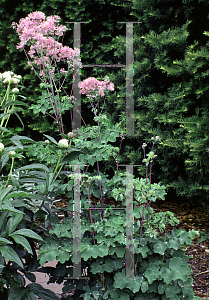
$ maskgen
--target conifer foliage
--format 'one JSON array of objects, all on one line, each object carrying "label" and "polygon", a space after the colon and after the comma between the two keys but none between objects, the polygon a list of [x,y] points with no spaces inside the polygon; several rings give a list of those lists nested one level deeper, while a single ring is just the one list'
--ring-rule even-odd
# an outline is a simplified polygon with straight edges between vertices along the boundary
[{"label": "conifer foliage", "polygon": [[[208,167],[209,163],[208,154],[209,149],[208,144],[208,125],[209,117],[208,106],[209,72],[208,68],[209,50],[209,22],[207,14],[209,6],[208,1],[168,1],[162,0],[158,1],[152,0],[148,1],[137,0],[133,1],[133,15],[143,23],[134,25],[134,100],[135,134],[142,134],[146,142],[154,135],[160,136],[160,144],[157,151],[159,166],[156,165],[155,180],[159,182],[159,180],[171,188],[175,189],[179,195],[190,197],[196,201],[202,201],[206,203],[208,198],[209,180]],[[115,54],[119,59],[125,50],[124,37],[121,36],[113,41],[115,48]],[[123,101],[117,101],[116,110],[125,123]],[[131,163],[135,164],[139,163],[133,153]],[[129,144],[129,153],[135,151]],[[137,144],[137,138],[132,138],[133,143]],[[125,87],[120,89],[125,93]],[[125,150],[122,155],[128,155]]]}]

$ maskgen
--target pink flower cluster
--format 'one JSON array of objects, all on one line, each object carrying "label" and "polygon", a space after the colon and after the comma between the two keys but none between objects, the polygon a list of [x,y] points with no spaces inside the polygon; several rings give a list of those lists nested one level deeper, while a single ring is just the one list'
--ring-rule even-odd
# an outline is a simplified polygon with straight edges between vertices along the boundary
[{"label": "pink flower cluster", "polygon": [[[59,16],[50,16],[46,18],[45,14],[42,12],[35,11],[37,12],[30,13],[26,18],[22,18],[19,22],[19,24],[13,22],[11,26],[15,29],[19,36],[20,42],[17,46],[18,49],[24,48],[27,43],[30,42],[30,49],[28,53],[33,60],[33,64],[47,68],[52,66],[53,62],[65,62],[71,67],[73,66],[73,62],[81,66],[80,53],[79,49],[72,49],[67,46],[64,46],[53,38],[55,36],[63,36],[63,33],[67,30],[66,26],[56,24],[59,22],[60,18]],[[61,68],[61,73],[68,72],[62,69]],[[42,76],[44,73],[42,70]],[[32,65],[31,63],[28,65]]]},{"label": "pink flower cluster", "polygon": [[98,93],[98,91],[95,96],[95,97],[98,96],[98,95],[104,96],[104,90],[107,90],[114,91],[114,84],[110,82],[108,77],[105,78],[104,81],[100,81],[93,77],[90,77],[82,81],[78,84],[78,86],[81,90],[80,91],[81,94],[86,94],[88,98],[89,98],[92,93],[92,91],[98,90],[99,91],[99,95]]}]

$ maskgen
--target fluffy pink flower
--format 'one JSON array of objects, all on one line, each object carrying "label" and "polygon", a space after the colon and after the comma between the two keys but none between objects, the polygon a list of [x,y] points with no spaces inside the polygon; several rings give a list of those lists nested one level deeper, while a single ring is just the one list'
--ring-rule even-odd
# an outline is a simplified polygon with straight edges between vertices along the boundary
[{"label": "fluffy pink flower", "polygon": [[78,86],[80,89],[80,93],[83,94],[87,94],[87,98],[88,97],[93,94],[92,93],[92,92],[98,90],[99,94],[97,93],[96,92],[96,96],[100,95],[103,96],[105,95],[104,92],[106,90],[114,91],[114,84],[110,82],[109,83],[109,78],[104,80],[105,81],[100,81],[93,77],[91,77],[89,78],[84,80],[78,84]]},{"label": "fluffy pink flower", "polygon": [[20,42],[17,46],[17,49],[24,48],[27,43],[30,43],[30,49],[28,53],[31,59],[34,59],[33,64],[37,66],[40,70],[40,66],[46,67],[50,67],[53,63],[62,61],[67,63],[70,67],[77,64],[81,66],[81,61],[79,56],[78,58],[80,52],[79,49],[72,49],[66,46],[64,46],[53,38],[55,36],[62,36],[65,31],[67,30],[66,26],[56,24],[60,21],[60,16],[50,16],[46,18],[45,14],[37,11],[30,14],[26,18],[22,18],[19,22],[19,25],[13,22],[12,26],[16,31],[20,38]]}]

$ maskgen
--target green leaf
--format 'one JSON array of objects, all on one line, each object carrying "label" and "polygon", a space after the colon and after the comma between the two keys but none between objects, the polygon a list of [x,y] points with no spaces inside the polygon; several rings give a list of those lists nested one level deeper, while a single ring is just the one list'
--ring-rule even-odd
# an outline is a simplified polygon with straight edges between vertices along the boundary
[{"label": "green leaf", "polygon": [[180,297],[176,294],[178,293],[182,290],[181,289],[180,287],[176,285],[177,286],[168,285],[170,286],[166,286],[165,289],[165,293],[167,298],[178,300],[182,300],[182,296]]},{"label": "green leaf", "polygon": [[19,140],[17,137],[18,136],[13,136],[11,139],[12,142],[17,146],[22,149],[23,149],[23,145]]},{"label": "green leaf", "polygon": [[[17,112],[16,111],[12,112],[15,114],[21,123],[24,129],[24,124],[21,118]],[[21,110],[22,110],[22,109],[21,108]]]},{"label": "green leaf", "polygon": [[8,199],[10,199],[14,197],[27,197],[31,198],[32,196],[33,198],[36,197],[32,194],[27,192],[20,191],[16,191],[18,192],[12,192],[5,197],[6,201]]},{"label": "green leaf", "polygon": [[148,286],[148,282],[147,281],[143,281],[141,285],[141,287],[142,293],[146,293],[148,291],[149,287]]},{"label": "green leaf", "polygon": [[10,101],[5,104],[6,105],[1,106],[1,109],[3,109],[12,105],[16,105],[14,106],[19,105],[28,106],[28,104],[24,103],[25,102],[14,100],[16,101]]},{"label": "green leaf", "polygon": [[6,234],[8,236],[16,229],[17,225],[21,222],[23,218],[23,214],[16,214],[11,217],[9,219],[7,223],[7,227]]},{"label": "green leaf", "polygon": [[22,275],[18,272],[13,272],[12,276],[13,280],[19,284],[20,285],[25,286],[25,278],[22,276],[24,275]]},{"label": "green leaf", "polygon": [[137,249],[137,253],[141,253],[142,257],[145,258],[147,257],[149,249],[147,246],[141,246],[139,247],[141,248]]},{"label": "green leaf", "polygon": [[178,239],[174,239],[170,238],[168,242],[169,243],[169,247],[172,248],[176,250],[178,250],[179,246],[179,242]]},{"label": "green leaf", "polygon": [[174,281],[180,279],[184,281],[186,281],[188,277],[189,274],[190,276],[191,271],[187,264],[183,264],[183,260],[182,259],[178,257],[173,257],[175,258],[171,258],[169,264],[169,268],[172,269],[171,274],[172,278]]},{"label": "green leaf", "polygon": [[47,173],[46,178],[48,188],[51,184],[53,180],[54,174],[52,173]]},{"label": "green leaf", "polygon": [[33,254],[33,252],[29,243],[26,238],[22,237],[24,236],[17,235],[14,233],[9,236],[12,237],[17,244],[21,244],[29,253]]},{"label": "green leaf", "polygon": [[31,283],[27,285],[27,290],[31,291],[40,298],[41,298],[45,300],[60,300],[60,299],[55,293],[48,289],[43,288],[40,284],[35,283]]},{"label": "green leaf", "polygon": [[13,132],[12,132],[6,128],[2,127],[0,127],[0,130],[7,132],[13,135]]},{"label": "green leaf", "polygon": [[14,244],[12,242],[2,237],[0,237],[0,244]]},{"label": "green leaf", "polygon": [[20,185],[17,179],[13,176],[11,176],[12,185],[15,186],[15,187],[18,191],[20,187]]},{"label": "green leaf", "polygon": [[166,288],[165,284],[161,283],[159,283],[158,288],[158,292],[159,294],[163,294],[165,290],[165,286]]},{"label": "green leaf", "polygon": [[58,142],[52,137],[48,135],[42,134],[53,143],[56,145],[58,145]]},{"label": "green leaf", "polygon": [[0,232],[1,232],[5,224],[6,219],[8,215],[8,212],[7,211],[3,211],[0,216]]},{"label": "green leaf", "polygon": [[9,290],[8,288],[8,300],[22,300],[26,292],[26,291],[25,287],[15,287],[11,286]]},{"label": "green leaf", "polygon": [[158,254],[164,255],[165,251],[166,250],[168,246],[167,247],[167,242],[161,241],[156,241],[158,242],[154,243],[154,245],[153,249],[155,253],[160,253]]},{"label": "green leaf", "polygon": [[16,209],[11,206],[10,206],[3,204],[1,210],[3,210],[16,213],[20,214],[24,214],[24,212],[22,212]]},{"label": "green leaf", "polygon": [[117,141],[116,140],[116,137],[112,135],[109,135],[108,137],[108,141],[113,142]]},{"label": "green leaf", "polygon": [[164,279],[164,281],[167,285],[171,283],[172,281],[171,270],[167,267],[162,267],[160,271],[160,279]]},{"label": "green leaf", "polygon": [[68,154],[63,158],[62,163],[67,163],[73,160],[79,156],[82,152],[80,151],[73,151]]},{"label": "green leaf", "polygon": [[22,262],[17,254],[11,247],[7,246],[0,246],[0,251],[3,257],[8,260],[11,261],[15,262],[17,264],[22,268],[24,268],[23,264],[22,263]]},{"label": "green leaf", "polygon": [[38,164],[33,164],[24,166],[17,169],[16,171],[26,170],[35,169],[43,169],[44,171],[49,172],[49,171],[48,167],[42,164],[40,164],[36,163]]},{"label": "green leaf", "polygon": [[150,284],[154,283],[152,282],[159,278],[160,273],[159,270],[159,264],[151,263],[150,263],[148,268],[146,270],[144,274],[144,275],[148,280],[149,284]]},{"label": "green leaf", "polygon": [[125,248],[123,246],[119,246],[115,248],[113,248],[117,256],[117,257],[122,258],[124,256],[125,252]]},{"label": "green leaf", "polygon": [[32,238],[34,239],[43,241],[43,240],[38,234],[33,231],[29,229],[21,229],[16,231],[15,230],[15,235],[21,235]]},{"label": "green leaf", "polygon": [[124,271],[120,272],[118,272],[114,277],[114,282],[113,286],[116,288],[123,290],[124,288],[128,288],[129,289],[133,292],[135,293],[139,291],[142,283],[143,283],[143,277],[139,276],[139,277],[136,276],[132,278],[127,278],[124,273]]}]

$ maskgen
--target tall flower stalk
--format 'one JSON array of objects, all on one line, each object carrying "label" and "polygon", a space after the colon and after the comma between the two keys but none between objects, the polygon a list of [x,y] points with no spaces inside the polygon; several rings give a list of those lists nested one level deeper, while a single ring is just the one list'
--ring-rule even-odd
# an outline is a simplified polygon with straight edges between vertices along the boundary
[{"label": "tall flower stalk", "polygon": [[[114,91],[114,84],[110,82],[108,77],[106,77],[104,81],[100,81],[93,77],[91,77],[83,81],[78,84],[79,88],[81,88],[80,93],[82,94],[86,94],[87,97],[90,101],[91,106],[95,117],[97,117],[97,111],[98,113],[98,118],[101,114],[104,106],[104,104],[101,111],[99,114],[99,104],[100,99],[97,100],[97,104],[95,107],[94,104],[93,99],[99,96],[105,96],[104,91],[107,90]],[[103,208],[103,203],[102,192],[101,183],[99,179],[100,200],[101,204],[101,208]],[[99,117],[97,120],[98,126],[99,138],[99,142],[101,138],[100,128]],[[97,171],[99,177],[99,163],[97,160]],[[103,209],[102,211],[102,220],[103,218]],[[105,105],[105,101],[104,99],[104,103]]]},{"label": "tall flower stalk", "polygon": [[[55,39],[61,37],[67,29],[67,26],[59,25],[60,17],[58,16],[50,16],[46,18],[44,13],[36,11],[30,14],[26,18],[22,18],[18,24],[13,21],[12,26],[15,29],[19,36],[20,42],[17,46],[18,49],[24,49],[26,55],[28,59],[28,63],[42,82],[42,86],[46,88],[54,111],[56,121],[59,128],[60,134],[64,134],[64,131],[62,119],[62,112],[58,110],[58,104],[55,95],[56,92],[59,100],[59,89],[63,84],[70,69],[73,70],[75,65],[79,65],[82,67],[79,56],[79,49],[72,49],[67,46],[64,46]],[[67,70],[57,65],[60,63],[67,63]],[[64,78],[61,84],[59,78],[64,75]],[[26,46],[30,46],[28,53],[25,48]],[[59,86],[55,86],[58,80]]]},{"label": "tall flower stalk", "polygon": [[[58,16],[52,16],[46,17],[44,13],[36,11],[30,14],[25,18],[21,19],[18,24],[13,22],[12,26],[18,34],[21,42],[17,45],[17,49],[24,49],[30,65],[42,82],[41,86],[46,88],[49,95],[49,97],[59,129],[61,136],[64,132],[62,117],[62,112],[58,110],[59,95],[60,89],[64,90],[63,84],[69,71],[70,70],[74,70],[75,64],[82,68],[80,57],[79,56],[80,52],[77,48],[72,49],[59,43],[56,39],[62,36],[67,29],[67,27],[62,25],[57,25],[61,18]],[[91,77],[78,84],[81,94],[86,94],[89,99],[92,106],[95,117],[97,116],[96,108],[93,104],[93,99],[105,95],[104,91],[107,90],[114,91],[114,84],[110,82],[107,76],[104,81],[100,81],[95,78]],[[102,191],[100,180],[99,182],[101,205],[103,207]],[[59,63],[67,63],[67,71],[63,67],[59,68]],[[100,129],[99,118],[98,120],[99,142],[101,137]],[[70,109],[73,133],[74,132],[71,107]],[[97,171],[99,177],[99,163],[97,160]],[[28,53],[28,55],[25,46],[30,46]],[[63,74],[65,76],[61,83],[60,78]],[[71,96],[73,91],[74,82],[73,83],[71,91]],[[99,112],[99,99],[97,102]],[[67,96],[67,97],[71,102],[71,97]],[[57,99],[55,93],[55,92],[57,92]],[[55,85],[58,81],[58,86]],[[102,212],[102,219],[103,217],[103,210]]]}]

